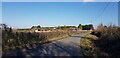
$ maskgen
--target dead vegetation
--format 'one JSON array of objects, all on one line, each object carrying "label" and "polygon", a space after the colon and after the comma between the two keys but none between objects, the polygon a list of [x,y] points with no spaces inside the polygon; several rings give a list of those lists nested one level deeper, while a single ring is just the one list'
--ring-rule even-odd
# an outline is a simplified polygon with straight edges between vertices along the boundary
[{"label": "dead vegetation", "polygon": [[[98,56],[119,56],[120,52],[119,49],[120,51],[120,27],[118,27],[111,25],[107,26],[99,25],[98,28],[91,33],[93,35],[89,35],[85,36],[82,40],[84,40],[84,42],[90,41],[89,42],[91,43],[89,43],[85,46],[89,45],[93,47],[91,49],[93,50],[89,50],[89,52],[91,51],[95,51],[94,52],[90,54],[92,55],[88,55],[89,53],[86,55],[84,56],[94,56],[95,53],[97,57]],[[86,49],[83,50],[88,51]],[[87,48],[90,49],[90,47]],[[85,43],[80,43],[83,44]],[[95,37],[96,36],[98,37]],[[86,40],[88,41],[85,41]]]}]

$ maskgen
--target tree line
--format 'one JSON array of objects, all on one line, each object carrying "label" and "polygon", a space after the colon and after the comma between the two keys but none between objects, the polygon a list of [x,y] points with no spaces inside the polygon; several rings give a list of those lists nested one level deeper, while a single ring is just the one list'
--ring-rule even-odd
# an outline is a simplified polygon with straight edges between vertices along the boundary
[{"label": "tree line", "polygon": [[34,28],[38,28],[51,29],[55,28],[58,29],[67,30],[69,28],[77,28],[83,30],[91,30],[92,29],[93,30],[94,29],[93,24],[85,25],[79,24],[78,27],[74,26],[65,26],[67,25],[62,26],[52,27],[41,27],[40,25],[36,26],[32,26],[31,29]]}]

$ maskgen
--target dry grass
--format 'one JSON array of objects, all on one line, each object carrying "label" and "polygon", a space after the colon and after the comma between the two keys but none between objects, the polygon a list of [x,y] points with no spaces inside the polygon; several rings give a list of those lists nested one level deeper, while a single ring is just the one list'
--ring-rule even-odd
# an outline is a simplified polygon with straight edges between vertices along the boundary
[{"label": "dry grass", "polygon": [[61,31],[53,32],[43,32],[39,33],[29,32],[15,32],[3,31],[2,34],[2,40],[3,44],[2,42],[3,51],[6,51],[4,50],[11,48],[9,49],[13,49],[20,46],[25,46],[36,43],[43,43],[49,41],[57,40],[62,38],[65,37],[70,36],[75,34],[86,33],[84,32],[80,31],[82,32],[73,31],[59,32]]},{"label": "dry grass", "polygon": [[[110,26],[106,27],[102,26],[92,32],[93,35],[88,35],[84,37],[85,38],[81,40],[84,42],[81,43],[84,48],[84,45],[88,47],[86,48],[91,50],[88,50],[90,51],[83,49],[89,53],[84,52],[82,53],[85,53],[85,56],[93,56],[93,55],[95,51],[96,56],[108,56],[106,57],[113,56],[119,56],[120,52],[120,27]],[[88,46],[92,46],[92,48],[90,47]],[[93,51],[93,53],[90,52]],[[95,37],[96,36],[98,37]]]},{"label": "dry grass", "polygon": [[[94,47],[94,44],[92,40],[94,40],[93,38],[97,38],[96,36],[92,35],[91,34],[87,35],[80,39],[80,45],[84,56],[97,56],[98,49]],[[96,39],[95,40],[96,40]]]}]

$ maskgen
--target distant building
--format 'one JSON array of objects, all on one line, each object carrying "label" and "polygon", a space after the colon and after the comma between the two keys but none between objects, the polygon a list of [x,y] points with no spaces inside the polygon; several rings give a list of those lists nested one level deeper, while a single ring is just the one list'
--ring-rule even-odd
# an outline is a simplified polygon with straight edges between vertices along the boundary
[{"label": "distant building", "polygon": [[31,29],[35,32],[47,32],[52,31],[50,29],[38,28],[33,28]]},{"label": "distant building", "polygon": [[69,31],[77,31],[79,29],[75,28],[68,28]]}]

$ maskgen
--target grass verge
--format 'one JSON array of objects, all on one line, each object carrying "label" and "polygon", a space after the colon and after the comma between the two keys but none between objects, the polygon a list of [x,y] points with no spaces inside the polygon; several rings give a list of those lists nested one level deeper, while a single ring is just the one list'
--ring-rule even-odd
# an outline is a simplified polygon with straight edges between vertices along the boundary
[{"label": "grass verge", "polygon": [[[56,37],[51,39],[45,40],[47,41],[41,41],[35,43],[43,43],[50,42],[61,39],[72,36],[76,35],[74,34],[70,35],[66,35],[58,37]],[[25,44],[21,46],[15,46],[3,48],[5,49],[3,50],[14,49],[18,47],[29,46],[29,44]]]},{"label": "grass verge", "polygon": [[97,52],[98,52],[97,48],[94,47],[94,43],[91,41],[96,38],[95,37],[95,36],[90,34],[88,35],[87,35],[81,38],[80,40],[80,44],[82,52],[84,56],[97,56]]}]

